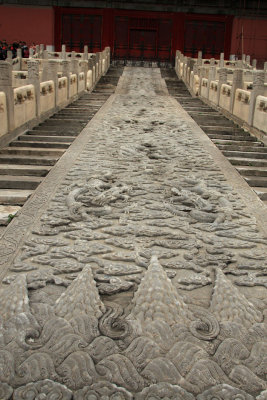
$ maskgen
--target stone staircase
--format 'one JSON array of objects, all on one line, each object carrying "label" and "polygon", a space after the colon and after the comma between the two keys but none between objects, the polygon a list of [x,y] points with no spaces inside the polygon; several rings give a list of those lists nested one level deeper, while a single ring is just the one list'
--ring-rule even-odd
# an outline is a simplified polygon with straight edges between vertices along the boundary
[{"label": "stone staircase", "polygon": [[223,153],[225,157],[229,160],[266,205],[267,205],[267,148],[264,144],[234,123],[233,121],[229,120],[220,113],[206,104],[196,97],[192,97],[182,80],[179,80],[174,70],[166,69],[161,69],[162,77],[165,79],[169,94],[175,98]]},{"label": "stone staircase", "polygon": [[10,143],[7,147],[0,149],[0,225],[5,225],[21,207],[31,195],[58,160],[64,153],[87,124],[115,90],[120,76],[124,69],[111,67],[106,75],[102,77],[92,92],[83,94],[80,98],[45,121],[31,130],[24,133]]}]

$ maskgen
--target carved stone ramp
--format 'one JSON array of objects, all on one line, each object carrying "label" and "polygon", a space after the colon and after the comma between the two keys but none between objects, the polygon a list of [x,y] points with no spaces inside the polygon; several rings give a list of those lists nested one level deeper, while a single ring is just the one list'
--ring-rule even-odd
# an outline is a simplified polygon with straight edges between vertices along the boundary
[{"label": "carved stone ramp", "polygon": [[169,92],[182,106],[199,125],[202,129],[217,146],[238,171],[267,206],[267,148],[263,143],[246,131],[238,126],[233,122],[211,107],[204,103],[198,97],[192,97],[182,80],[179,80],[173,69],[161,69],[162,75],[165,79]]},{"label": "carved stone ramp", "polygon": [[157,399],[188,400],[228,399],[266,400],[266,216],[262,215],[263,204],[233,167],[179,104],[169,96],[158,69],[126,68],[116,91],[68,149],[7,228],[0,242],[1,283],[0,294],[1,323],[0,328],[0,398],[5,399]]},{"label": "carved stone ramp", "polygon": [[53,166],[64,153],[77,136],[115,90],[119,77],[124,69],[111,67],[105,76],[101,77],[94,90],[90,93],[85,93],[78,99],[33,129],[21,135],[10,143],[7,147],[0,149],[0,225],[6,225],[12,216],[16,214],[28,198],[32,195],[34,191]]}]

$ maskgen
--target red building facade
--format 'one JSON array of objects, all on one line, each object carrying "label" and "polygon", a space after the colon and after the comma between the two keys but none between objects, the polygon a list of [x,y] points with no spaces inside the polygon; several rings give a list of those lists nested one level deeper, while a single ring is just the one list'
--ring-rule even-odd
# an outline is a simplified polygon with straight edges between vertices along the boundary
[{"label": "red building facade", "polygon": [[248,54],[262,62],[267,59],[267,41],[266,24],[267,20],[260,17],[249,18],[230,15],[203,14],[179,12],[145,11],[105,8],[46,7],[0,5],[0,40],[5,39],[9,42],[17,40],[23,40],[30,44],[34,42],[55,46],[55,50],[60,50],[61,44],[66,44],[68,50],[82,51],[84,45],[88,45],[90,52],[98,51],[109,45],[113,58],[122,59],[141,59],[146,60],[173,61],[177,48],[187,55],[196,57],[198,50],[202,50],[204,58],[217,57],[224,51],[226,59],[231,54],[241,55],[242,52]]}]

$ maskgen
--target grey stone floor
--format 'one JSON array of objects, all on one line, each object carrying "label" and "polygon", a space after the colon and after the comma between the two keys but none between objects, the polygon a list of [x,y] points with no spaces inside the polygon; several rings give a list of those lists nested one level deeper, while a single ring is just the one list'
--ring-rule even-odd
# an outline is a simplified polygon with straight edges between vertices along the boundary
[{"label": "grey stone floor", "polygon": [[100,399],[181,399],[263,400],[267,398],[266,383],[267,348],[266,335],[266,233],[260,213],[260,201],[235,173],[234,168],[225,162],[217,149],[174,100],[169,97],[158,69],[126,68],[116,93],[88,125],[4,232],[0,242],[1,285],[0,300],[0,399],[7,399]]}]

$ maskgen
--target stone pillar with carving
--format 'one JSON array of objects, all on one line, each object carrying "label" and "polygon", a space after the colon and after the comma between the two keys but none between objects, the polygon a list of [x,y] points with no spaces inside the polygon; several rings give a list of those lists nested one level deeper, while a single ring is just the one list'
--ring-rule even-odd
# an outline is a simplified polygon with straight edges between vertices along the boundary
[{"label": "stone pillar with carving", "polygon": [[233,77],[231,93],[230,104],[230,113],[233,113],[234,103],[235,97],[235,93],[237,89],[243,88],[243,70],[242,68],[238,68],[234,70]]},{"label": "stone pillar with carving", "polygon": [[67,78],[67,98],[69,98],[70,82],[70,61],[68,60],[62,60],[62,76]]},{"label": "stone pillar with carving", "polygon": [[85,73],[84,74],[85,86],[85,91],[87,87],[86,85],[87,79],[88,65],[88,61],[84,60],[83,60],[81,61],[80,62],[81,67],[81,72]]},{"label": "stone pillar with carving", "polygon": [[40,58],[44,58],[44,54],[43,56],[44,50],[44,44],[40,44],[40,52],[39,56]]},{"label": "stone pillar with carving", "polygon": [[219,66],[220,68],[224,68],[224,53],[220,53],[220,57]]},{"label": "stone pillar with carving", "polygon": [[253,74],[253,89],[250,96],[250,103],[248,121],[248,125],[252,126],[254,117],[255,107],[257,96],[262,95],[264,95],[265,89],[264,83],[265,79],[265,72],[263,71],[258,71]]},{"label": "stone pillar with carving", "polygon": [[100,53],[98,52],[94,55],[96,55],[96,63],[95,67],[96,73],[96,80],[97,82],[100,76],[100,69],[99,65],[100,59]]},{"label": "stone pillar with carving", "polygon": [[[193,58],[189,58],[188,60],[187,67],[187,81],[191,88],[192,81],[191,83],[191,72],[193,71],[194,63],[195,65],[195,60]],[[188,69],[189,67],[189,71]]]},{"label": "stone pillar with carving", "polygon": [[53,80],[54,81],[55,91],[55,103],[57,107],[58,93],[58,73],[57,75],[58,68],[58,64],[57,60],[48,60],[49,76],[49,80]]},{"label": "stone pillar with carving", "polygon": [[7,57],[5,61],[12,65],[12,51],[8,50],[7,53]]},{"label": "stone pillar with carving", "polygon": [[[94,75],[94,71],[93,66],[94,66],[94,62],[92,58],[89,58],[88,61],[88,71],[91,71],[92,73],[92,85],[94,85],[95,80],[93,79],[95,79]],[[87,87],[87,76],[86,78],[86,89]]]},{"label": "stone pillar with carving", "polygon": [[61,52],[61,58],[62,60],[66,60],[67,57],[66,52],[66,45],[62,45]]},{"label": "stone pillar with carving", "polygon": [[12,64],[8,63],[5,61],[0,60],[0,91],[4,92],[6,96],[7,109],[8,119],[8,131],[11,132],[14,128],[14,91],[12,85]]},{"label": "stone pillar with carving", "polygon": [[[216,77],[216,68],[213,63],[213,65],[210,66],[208,72],[208,89],[207,87],[208,91],[207,91],[208,93],[208,99],[209,97],[210,85],[211,81],[214,81]],[[210,60],[214,60],[214,61],[216,60],[212,59]]]},{"label": "stone pillar with carving", "polygon": [[227,84],[227,68],[223,68],[225,67],[218,69],[219,77],[219,79],[217,89],[217,105],[219,105],[220,96],[221,88],[221,87],[223,84]]},{"label": "stone pillar with carving", "polygon": [[87,61],[88,59],[88,47],[86,44],[84,47],[83,60]]},{"label": "stone pillar with carving", "polygon": [[71,63],[71,73],[76,75],[76,82],[77,90],[78,92],[78,88],[79,72],[79,61],[76,57],[75,59],[75,52],[72,52]]},{"label": "stone pillar with carving", "polygon": [[22,49],[20,48],[18,48],[17,51],[18,66],[18,70],[21,70],[22,54]]},{"label": "stone pillar with carving", "polygon": [[199,76],[199,96],[201,96],[202,84],[202,80],[205,76],[205,72],[206,68],[207,67],[201,66],[199,68],[198,66]]},{"label": "stone pillar with carving", "polygon": [[34,86],[36,102],[36,115],[40,117],[41,112],[40,107],[40,88],[39,69],[39,61],[34,59],[30,59],[27,61],[28,71],[28,83],[33,85]]},{"label": "stone pillar with carving", "polygon": [[198,51],[197,65],[200,66],[202,66],[202,51]]}]

